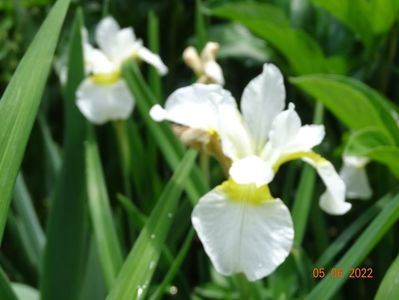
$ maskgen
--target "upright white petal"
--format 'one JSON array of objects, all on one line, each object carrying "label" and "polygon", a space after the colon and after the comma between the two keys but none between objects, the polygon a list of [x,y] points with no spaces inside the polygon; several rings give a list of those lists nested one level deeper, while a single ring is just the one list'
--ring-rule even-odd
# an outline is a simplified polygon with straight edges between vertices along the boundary
[{"label": "upright white petal", "polygon": [[109,120],[126,119],[129,117],[133,109],[134,104],[134,100],[124,80],[120,80],[112,84],[102,85],[96,85],[89,77],[81,83],[77,91],[77,106],[86,118],[93,123],[98,125],[103,124]]},{"label": "upright white petal", "polygon": [[219,188],[215,188],[201,198],[192,213],[192,223],[208,255],[217,271],[224,275],[230,275],[242,272],[251,282],[260,279],[272,273],[288,256],[292,246],[294,234],[292,220],[288,209],[280,199],[272,199],[259,205],[253,205],[243,202],[230,201]]},{"label": "upright white petal", "polygon": [[246,126],[242,117],[236,106],[230,106],[224,105],[219,108],[219,132],[221,140],[222,148],[224,155],[225,155],[234,161],[239,160],[248,156],[256,154],[254,148],[254,142],[251,137],[250,133]]},{"label": "upright white petal", "polygon": [[352,205],[345,201],[346,188],[344,182],[338,174],[335,169],[333,165],[328,161],[323,159],[323,160],[315,162],[315,161],[308,159],[302,159],[310,164],[315,167],[319,175],[323,181],[327,188],[325,192],[320,198],[319,204],[321,208],[326,212],[332,215],[341,215],[347,213],[350,209]]},{"label": "upright white petal", "polygon": [[188,127],[206,130],[217,130],[219,125],[218,122],[218,107],[222,105],[232,106],[236,106],[235,102],[230,93],[222,88],[221,86],[212,84],[208,85],[197,83],[187,87],[180,88],[170,95],[166,101],[164,109],[157,105],[151,109],[150,114],[154,120],[159,121],[164,120],[168,120]]},{"label": "upright white petal", "polygon": [[347,198],[352,199],[369,199],[372,195],[372,190],[370,186],[365,167],[368,161],[368,158],[349,156],[344,156],[343,160],[344,163],[340,171],[340,175],[346,185],[346,194]]},{"label": "upright white petal", "polygon": [[277,160],[283,156],[298,152],[305,152],[309,151],[314,147],[320,144],[323,139],[325,134],[325,130],[323,125],[309,125],[301,126],[301,121],[298,115],[294,109],[294,106],[291,102],[288,109],[278,114],[273,121],[269,135],[269,143],[267,143],[260,156],[269,161],[272,165]]},{"label": "upright white petal", "polygon": [[168,72],[168,68],[167,67],[162,61],[159,55],[156,54],[152,52],[148,49],[142,46],[137,51],[139,57],[144,61],[150,64],[155,67],[160,75],[164,75]]},{"label": "upright white petal", "polygon": [[285,89],[282,75],[279,69],[272,64],[264,64],[262,74],[261,74],[249,82],[243,93],[241,103],[241,108],[244,117],[256,141],[256,148],[259,152],[263,147],[268,137],[272,122],[278,113],[282,111],[285,105]]},{"label": "upright white petal", "polygon": [[113,57],[113,53],[115,48],[116,38],[120,29],[118,24],[113,17],[108,16],[100,21],[96,28],[95,36],[96,42],[102,51],[109,57]]},{"label": "upright white petal", "polygon": [[233,163],[229,170],[229,174],[234,181],[239,184],[250,184],[254,183],[258,187],[262,185],[267,184],[273,179],[274,175],[273,169],[267,162],[256,156],[248,156],[244,158]]},{"label": "upright white petal", "polygon": [[295,107],[291,102],[288,109],[279,113],[274,119],[269,132],[269,136],[270,142],[273,148],[284,149],[290,143],[295,139],[298,134],[301,127],[301,121],[298,115],[295,110]]}]

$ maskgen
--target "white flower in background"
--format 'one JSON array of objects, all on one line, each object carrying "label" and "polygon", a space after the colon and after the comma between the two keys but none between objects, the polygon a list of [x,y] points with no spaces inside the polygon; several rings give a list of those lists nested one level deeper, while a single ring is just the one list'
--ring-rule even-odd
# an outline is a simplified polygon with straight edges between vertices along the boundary
[{"label": "white flower in background", "polygon": [[194,72],[198,78],[197,82],[202,83],[214,83],[224,85],[224,81],[223,72],[220,66],[216,61],[216,56],[219,49],[219,44],[215,42],[208,42],[202,51],[200,56],[197,51],[194,47],[190,46],[185,49],[183,53],[183,58],[185,62]]},{"label": "white flower in background", "polygon": [[125,28],[121,29],[116,21],[111,17],[106,17],[96,26],[95,39],[99,49],[93,47],[89,44],[86,31],[82,31],[83,39],[83,44],[85,71],[88,76],[80,85],[77,91],[77,106],[85,117],[94,124],[102,124],[110,120],[127,119],[133,110],[134,100],[124,80],[121,75],[122,64],[128,59],[142,60],[154,66],[162,76],[167,73],[167,67],[164,65],[159,56],[144,47],[142,41],[136,38],[132,28]]},{"label": "white flower in background", "polygon": [[369,159],[365,157],[345,155],[343,157],[343,165],[340,171],[340,175],[346,185],[346,197],[350,199],[369,199],[372,195],[372,190],[369,183],[365,167],[368,163]]},{"label": "white flower in background", "polygon": [[345,201],[345,186],[332,164],[311,150],[315,146],[321,143],[324,136],[324,127],[320,125],[302,125],[292,103],[283,111],[285,104],[285,90],[282,76],[278,68],[270,64],[264,64],[263,73],[248,84],[244,91],[241,102],[242,116],[229,92],[219,87],[199,84],[177,90],[167,101],[164,110],[159,105],[153,108],[150,115],[157,120],[168,120],[191,127],[216,131],[219,137],[224,155],[230,159],[229,179],[203,196],[195,207],[192,216],[192,223],[206,251],[217,271],[225,275],[243,272],[251,282],[266,276],[285,260],[291,250],[294,234],[293,226],[289,210],[281,200],[273,198],[268,187],[282,163],[295,159],[301,159],[315,167],[327,187],[327,191],[321,197],[319,202],[322,209],[331,214],[338,215],[346,213],[352,205]]}]

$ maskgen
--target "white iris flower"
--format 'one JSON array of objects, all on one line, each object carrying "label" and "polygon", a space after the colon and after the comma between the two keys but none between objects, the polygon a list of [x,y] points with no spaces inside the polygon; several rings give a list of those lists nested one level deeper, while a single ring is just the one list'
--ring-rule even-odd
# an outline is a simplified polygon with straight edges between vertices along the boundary
[{"label": "white iris flower", "polygon": [[340,175],[346,185],[346,197],[350,199],[369,199],[372,195],[372,189],[371,189],[365,168],[369,161],[367,157],[344,155],[343,158],[343,165],[340,171]]},{"label": "white iris flower", "polygon": [[277,67],[271,64],[265,64],[262,74],[253,79],[245,88],[241,101],[241,115],[230,93],[218,86],[197,84],[177,90],[168,98],[164,109],[156,105],[151,111],[151,116],[156,120],[169,120],[193,128],[197,128],[219,136],[223,154],[230,160],[229,179],[203,196],[195,207],[192,216],[192,223],[206,251],[217,271],[225,275],[243,272],[250,281],[259,279],[268,275],[285,260],[291,250],[294,236],[293,223],[288,209],[280,199],[273,198],[268,187],[282,163],[297,159],[301,159],[315,167],[327,188],[326,192],[321,196],[319,204],[322,209],[331,214],[338,215],[346,213],[351,207],[350,203],[345,202],[345,184],[335,170],[332,164],[310,149],[321,143],[325,133],[322,125],[303,125],[291,102],[285,111],[285,90],[282,75]]},{"label": "white iris flower", "polygon": [[197,82],[202,83],[214,83],[224,85],[224,79],[223,72],[220,66],[216,61],[216,56],[219,49],[219,44],[215,42],[208,42],[202,51],[200,56],[197,51],[194,47],[190,46],[185,49],[183,53],[183,58],[185,62],[194,72],[198,78]]},{"label": "white iris flower", "polygon": [[148,49],[144,47],[142,41],[136,38],[132,28],[125,28],[121,29],[116,21],[111,17],[106,17],[96,26],[95,39],[99,49],[93,47],[88,43],[87,33],[83,30],[83,43],[85,71],[88,76],[80,85],[77,91],[77,106],[85,117],[94,124],[102,124],[110,120],[127,119],[130,115],[133,109],[134,103],[134,99],[121,75],[122,64],[128,59],[142,60],[154,66],[162,76],[168,71],[159,56],[153,53]]}]

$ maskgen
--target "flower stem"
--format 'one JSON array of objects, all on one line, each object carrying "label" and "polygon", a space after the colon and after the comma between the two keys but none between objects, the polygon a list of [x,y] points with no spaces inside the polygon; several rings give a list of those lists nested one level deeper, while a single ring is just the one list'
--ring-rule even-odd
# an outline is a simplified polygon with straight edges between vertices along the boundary
[{"label": "flower stem", "polygon": [[251,289],[249,281],[247,279],[244,274],[241,273],[234,276],[240,296],[240,299],[247,299],[247,300],[251,299]]},{"label": "flower stem", "polygon": [[131,154],[126,128],[126,121],[116,121],[112,123],[115,131],[117,140],[120,159],[120,166],[122,171],[123,185],[124,192],[127,197],[131,199],[131,187],[129,175],[130,173],[130,168],[131,160],[130,158]]}]

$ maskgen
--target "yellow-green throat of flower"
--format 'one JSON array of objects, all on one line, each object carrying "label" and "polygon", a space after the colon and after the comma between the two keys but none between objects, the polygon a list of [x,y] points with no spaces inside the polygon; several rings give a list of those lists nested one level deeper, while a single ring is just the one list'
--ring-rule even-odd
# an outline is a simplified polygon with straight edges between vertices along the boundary
[{"label": "yellow-green throat of flower", "polygon": [[248,203],[254,205],[259,205],[267,201],[273,200],[268,186],[264,185],[257,187],[254,183],[250,184],[239,184],[235,182],[230,178],[224,182],[220,185],[218,187],[222,192],[226,194],[229,199],[235,202],[243,202]]}]

